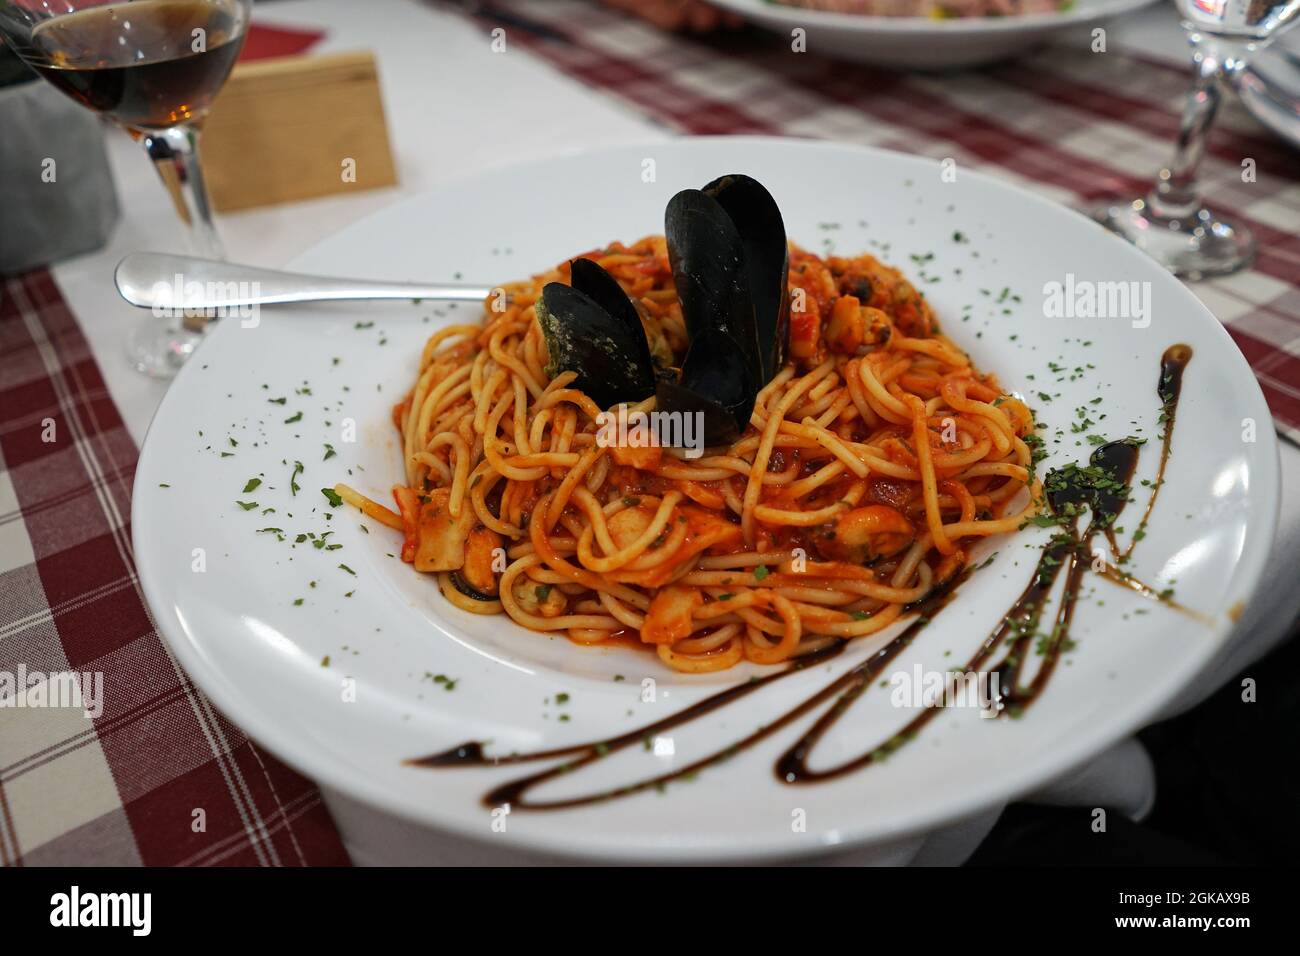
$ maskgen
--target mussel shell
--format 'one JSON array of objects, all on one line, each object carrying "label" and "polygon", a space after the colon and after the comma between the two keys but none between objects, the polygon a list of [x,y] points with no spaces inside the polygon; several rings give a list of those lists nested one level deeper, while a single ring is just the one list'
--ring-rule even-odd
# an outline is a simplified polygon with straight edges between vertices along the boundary
[{"label": "mussel shell", "polygon": [[729,335],[717,329],[706,329],[692,343],[682,367],[681,381],[661,377],[656,388],[656,411],[689,415],[697,412],[703,414],[703,440],[706,447],[730,444],[740,436],[749,421],[759,387],[754,379],[747,360],[738,344]]},{"label": "mussel shell", "polygon": [[585,393],[603,410],[619,403],[643,400],[655,391],[655,374],[644,329],[631,302],[612,277],[591,260],[575,260],[574,279],[581,288],[557,282],[546,284],[534,308],[546,341],[549,358],[547,373],[553,377],[566,370],[579,373],[572,386]]},{"label": "mussel shell", "polygon": [[749,292],[755,318],[759,355],[762,362],[761,385],[771,380],[785,363],[789,335],[788,247],[783,220],[778,205],[765,187],[756,180],[743,174],[727,174],[706,185],[702,191],[716,200],[729,216],[741,237]]},{"label": "mussel shell", "polygon": [[785,361],[788,336],[788,248],[780,210],[766,188],[748,176],[733,173],[709,183],[704,190],[683,190],[671,199],[665,213],[665,230],[672,271],[690,342],[679,378],[670,374],[656,375],[645,332],[635,306],[613,277],[592,260],[579,259],[572,262],[572,285],[548,283],[536,304],[536,313],[547,343],[551,376],[567,370],[579,373],[573,384],[603,408],[656,394],[659,411],[702,414],[706,446],[732,443],[747,427],[758,391],[775,375]]},{"label": "mussel shell", "polygon": [[753,381],[758,381],[762,371],[757,330],[749,289],[749,274],[745,264],[744,242],[731,217],[717,200],[699,190],[688,189],[678,193],[669,201],[665,214],[665,233],[674,281],[690,340],[693,344],[710,330],[725,332],[740,350]]},{"label": "mussel shell", "polygon": [[[635,305],[615,278],[592,259],[579,258],[571,261],[571,286],[591,298],[625,329],[631,337],[644,342],[646,338],[645,331]],[[644,348],[649,358],[648,342]]]}]

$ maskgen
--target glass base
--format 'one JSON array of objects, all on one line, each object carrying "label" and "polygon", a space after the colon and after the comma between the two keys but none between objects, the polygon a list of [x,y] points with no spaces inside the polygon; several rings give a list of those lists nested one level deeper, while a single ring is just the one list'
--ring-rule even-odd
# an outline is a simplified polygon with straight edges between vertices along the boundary
[{"label": "glass base", "polygon": [[1255,240],[1249,230],[1217,216],[1204,207],[1182,218],[1163,217],[1155,214],[1144,197],[1110,197],[1095,202],[1084,211],[1090,217],[1141,249],[1171,272],[1187,280],[1233,273],[1249,265],[1255,257]]},{"label": "glass base", "polygon": [[201,332],[182,327],[157,318],[150,318],[141,321],[127,340],[126,347],[128,359],[137,371],[161,379],[173,378],[204,337]]}]

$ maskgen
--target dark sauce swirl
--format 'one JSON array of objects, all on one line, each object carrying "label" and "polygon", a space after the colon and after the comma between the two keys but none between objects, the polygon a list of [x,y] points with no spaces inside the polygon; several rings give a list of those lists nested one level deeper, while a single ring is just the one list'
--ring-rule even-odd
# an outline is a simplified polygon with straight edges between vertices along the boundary
[{"label": "dark sauce swirl", "polygon": [[[904,629],[870,656],[746,737],[675,770],[620,786],[550,801],[527,800],[530,790],[703,716],[788,677],[829,661],[843,652],[849,641],[839,641],[791,662],[780,671],[737,684],[658,721],[626,733],[596,741],[523,754],[488,756],[480,742],[469,742],[443,752],[406,761],[407,765],[430,768],[499,766],[562,758],[560,763],[494,788],[481,799],[486,807],[508,804],[514,810],[550,810],[586,806],[662,787],[715,766],[751,748],[829,700],[833,702],[775,763],[776,778],[790,785],[827,781],[875,763],[916,737],[919,731],[945,708],[941,705],[927,706],[896,733],[858,755],[828,768],[814,769],[808,763],[817,745],[893,660],[949,602],[973,569],[968,568],[909,608],[915,615]],[[1114,522],[1129,501],[1142,441],[1129,437],[1097,447],[1086,466],[1068,465],[1050,472],[1044,484],[1046,502],[1055,531],[1044,547],[1026,588],[966,664],[964,671],[996,673],[1003,694],[993,704],[999,716],[1018,716],[1044,692],[1065,649],[1071,646],[1071,624],[1082,584],[1093,565],[1092,541],[1099,532],[1108,538],[1117,564],[1125,563],[1142,534],[1136,532],[1125,550],[1116,544]],[[1162,445],[1158,471],[1138,530],[1145,529],[1163,483],[1184,372],[1193,354],[1190,346],[1171,345],[1163,355],[1156,391],[1161,403]],[[1096,573],[1143,596],[1172,604],[1167,597],[1110,564]],[[1041,626],[1051,593],[1063,575],[1065,583],[1049,629]],[[1037,651],[1040,663],[1031,675],[1026,674],[1025,663]]]}]

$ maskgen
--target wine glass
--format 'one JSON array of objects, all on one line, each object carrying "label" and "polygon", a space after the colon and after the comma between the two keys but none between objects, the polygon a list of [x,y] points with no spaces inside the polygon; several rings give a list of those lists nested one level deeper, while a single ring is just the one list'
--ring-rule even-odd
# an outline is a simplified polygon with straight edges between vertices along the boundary
[{"label": "wine glass", "polygon": [[[0,37],[43,78],[81,104],[113,121],[142,145],[155,166],[188,233],[192,252],[208,258],[225,258],[213,222],[198,153],[200,131],[210,105],[232,69],[246,36],[252,0],[4,0],[0,0]],[[128,341],[128,355],[138,370],[160,377],[171,377],[201,340],[204,318],[180,315],[165,323],[156,318],[146,319]]]},{"label": "wine glass", "polygon": [[1236,80],[1246,66],[1247,58],[1295,22],[1300,0],[1176,0],[1193,48],[1194,81],[1184,110],[1175,153],[1169,165],[1160,170],[1151,189],[1144,196],[1114,196],[1095,201],[1087,211],[1094,219],[1130,241],[1177,275],[1190,279],[1231,273],[1248,265],[1255,255],[1255,239],[1246,227],[1214,213],[1203,204],[1196,178],[1211,126],[1227,86]]}]

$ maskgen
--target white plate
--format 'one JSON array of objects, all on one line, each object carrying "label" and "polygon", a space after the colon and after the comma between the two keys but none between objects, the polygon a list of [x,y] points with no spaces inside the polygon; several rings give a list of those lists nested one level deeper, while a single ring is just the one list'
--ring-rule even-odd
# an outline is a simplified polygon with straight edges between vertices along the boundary
[{"label": "white plate", "polygon": [[1073,7],[1062,12],[1011,17],[963,18],[938,20],[922,17],[884,17],[817,11],[779,5],[762,0],[713,0],[715,4],[740,14],[766,28],[788,35],[795,27],[806,30],[807,50],[883,67],[934,70],[977,66],[1026,52],[1061,30],[1090,25],[1149,6],[1153,0],[1077,0]]},{"label": "white plate", "polygon": [[[646,725],[752,673],[682,676],[635,649],[587,649],[450,607],[431,582],[394,558],[398,537],[343,508],[330,513],[319,489],[346,478],[381,500],[400,471],[388,410],[413,379],[422,342],[441,319],[428,305],[328,306],[264,311],[256,329],[224,319],[170,389],[148,433],[134,488],[134,542],[145,593],[162,632],[192,678],[232,720],[299,771],[348,795],[413,820],[524,847],[618,859],[725,859],[806,854],[839,843],[878,841],[926,830],[1023,794],[1101,751],[1165,707],[1224,643],[1231,609],[1250,599],[1266,560],[1278,508],[1277,451],[1267,409],[1250,370],[1222,327],[1181,284],[1136,251],[1075,213],[992,179],[963,171],[946,183],[934,161],[887,152],[793,141],[729,136],[590,153],[487,174],[391,207],[327,240],[294,264],[303,270],[400,279],[452,277],[495,283],[529,275],[582,250],[659,231],[669,195],[734,170],[753,174],[772,189],[795,241],[854,253],[887,241],[892,262],[942,278],[923,287],[955,340],[1015,392],[1060,394],[1039,408],[1041,419],[1069,435],[1075,408],[1103,395],[1107,436],[1156,435],[1155,379],[1161,351],[1177,340],[1194,346],[1167,485],[1133,567],[1136,574],[1162,586],[1175,577],[1178,596],[1214,621],[1209,627],[1100,582],[1078,608],[1073,650],[1040,701],[1019,720],[983,720],[972,709],[943,712],[915,741],[882,764],[823,785],[793,787],[776,780],[772,764],[798,727],[683,784],[576,811],[512,813],[499,834],[479,797],[530,768],[415,769],[402,760],[486,737],[500,754],[588,740]],[[730,744],[863,659],[873,645],[863,642],[824,667],[786,678],[674,733],[674,756],[634,749],[549,786],[538,797],[644,777]],[[1046,530],[1030,529],[996,543],[997,560],[971,580],[896,663],[942,670],[966,660],[1024,586]],[[1154,317],[1145,330],[1119,319],[1048,319],[1042,313],[1043,286],[1078,279],[1150,282]],[[865,693],[816,759],[819,764],[872,747],[906,720],[884,692]],[[1072,437],[1051,448],[1050,465],[1087,457]],[[326,531],[338,551],[293,544],[293,534]],[[1057,383],[1046,367],[1055,360],[1084,372]],[[297,497],[288,490],[294,461],[304,463]],[[641,700],[646,678],[658,682],[655,702]],[[1150,477],[1158,455],[1149,451],[1138,475]],[[356,422],[357,441],[343,440],[344,418]],[[1255,441],[1242,441],[1244,418],[1255,421]],[[454,692],[431,680],[438,673],[457,679]],[[355,680],[355,702],[342,701],[347,678]],[[642,182],[652,159],[657,181]],[[281,542],[263,526],[290,532]]]}]

